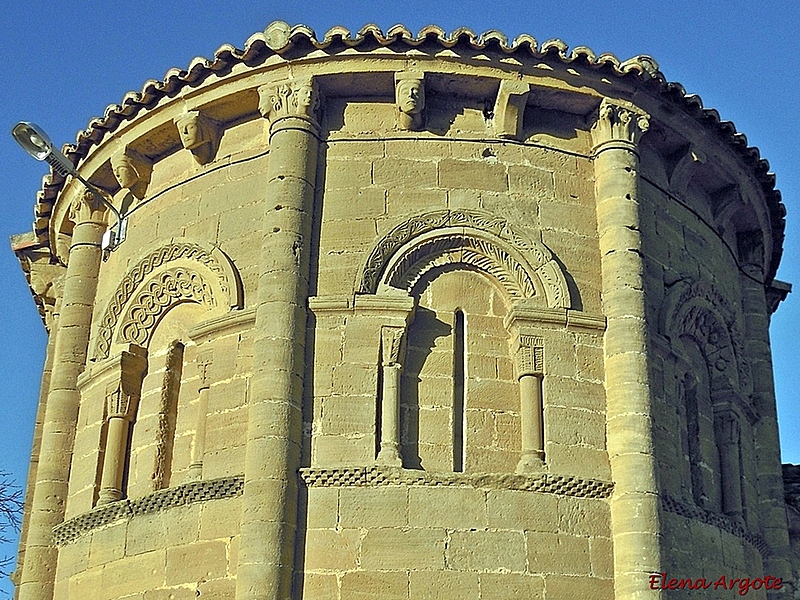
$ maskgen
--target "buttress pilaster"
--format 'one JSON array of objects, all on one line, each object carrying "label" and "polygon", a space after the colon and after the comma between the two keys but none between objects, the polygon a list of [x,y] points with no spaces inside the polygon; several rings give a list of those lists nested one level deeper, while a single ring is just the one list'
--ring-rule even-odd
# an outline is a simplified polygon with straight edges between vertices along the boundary
[{"label": "buttress pilaster", "polygon": [[640,222],[638,142],[649,126],[649,116],[634,106],[605,98],[601,103],[597,120],[593,126],[595,188],[601,262],[603,310],[607,318],[604,353],[607,405],[607,446],[614,485],[611,507],[616,599],[654,598],[660,592],[649,590],[648,575],[661,570],[659,501],[653,441],[651,398],[645,316],[644,267]]},{"label": "buttress pilaster", "polygon": [[316,180],[319,129],[316,117],[319,100],[315,80],[308,78],[279,81],[259,88],[261,114],[270,121],[269,141],[270,149],[264,225],[261,235],[261,262],[255,325],[254,354],[255,370],[249,404],[244,490],[236,600],[284,600],[290,596],[293,567],[297,512],[297,471],[300,465],[302,430],[302,400],[312,217]]},{"label": "buttress pilaster", "polygon": [[68,481],[80,400],[77,384],[77,377],[85,368],[93,307],[101,261],[101,240],[106,227],[107,209],[91,192],[87,191],[70,206],[70,218],[74,224],[60,314],[55,333],[50,384],[43,423],[41,444],[26,544],[25,558],[19,585],[19,600],[52,600],[58,551],[52,540],[53,527],[63,522],[68,491]]}]

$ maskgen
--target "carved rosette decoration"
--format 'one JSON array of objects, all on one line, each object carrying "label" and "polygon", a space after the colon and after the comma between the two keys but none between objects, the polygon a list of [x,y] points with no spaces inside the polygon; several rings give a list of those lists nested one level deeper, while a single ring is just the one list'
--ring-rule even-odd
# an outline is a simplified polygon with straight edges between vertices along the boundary
[{"label": "carved rosette decoration", "polygon": [[[93,360],[103,359],[109,355],[115,330],[125,328],[125,333],[118,334],[118,339],[148,341],[150,334],[141,329],[156,326],[158,318],[177,303],[191,301],[219,307],[241,308],[243,304],[241,280],[238,273],[228,257],[216,247],[209,247],[187,240],[177,240],[172,243],[157,249],[144,257],[127,273],[113,295],[99,323]],[[169,296],[169,304],[165,306],[151,294],[163,292]],[[124,325],[119,327],[121,319]]]},{"label": "carved rosette decoration", "polygon": [[643,134],[648,131],[650,119],[649,115],[638,108],[619,101],[604,98],[601,102],[597,119],[593,125],[591,131],[596,153],[603,150],[602,146],[608,143],[612,143],[616,146],[621,144],[629,149],[635,148]]},{"label": "carved rosette decoration", "polygon": [[220,137],[219,132],[219,125],[202,112],[194,110],[174,119],[183,147],[191,152],[198,163],[202,165],[212,161],[217,151]]},{"label": "carved rosette decoration", "polygon": [[552,308],[570,308],[571,304],[565,276],[549,249],[540,242],[534,242],[513,231],[506,221],[481,212],[464,210],[445,210],[428,213],[414,217],[396,227],[380,240],[372,250],[362,271],[359,294],[374,294],[383,286],[405,290],[409,294],[420,279],[435,268],[453,264],[468,265],[493,277],[501,284],[510,297],[529,298],[542,294],[545,304]]},{"label": "carved rosette decoration", "polygon": [[415,131],[423,129],[424,121],[425,95],[424,74],[420,72],[397,72],[395,76],[395,102],[397,110],[397,123],[399,129]]},{"label": "carved rosette decoration", "polygon": [[152,175],[152,162],[134,150],[126,147],[125,149],[114,154],[111,158],[111,166],[115,177],[121,188],[129,191],[136,199],[140,200],[144,198]]},{"label": "carved rosette decoration", "polygon": [[282,118],[293,117],[304,119],[313,123],[317,123],[317,112],[321,103],[320,96],[315,80],[310,78],[292,79],[264,85],[258,88],[259,100],[259,111],[263,117],[267,119],[273,124]]}]

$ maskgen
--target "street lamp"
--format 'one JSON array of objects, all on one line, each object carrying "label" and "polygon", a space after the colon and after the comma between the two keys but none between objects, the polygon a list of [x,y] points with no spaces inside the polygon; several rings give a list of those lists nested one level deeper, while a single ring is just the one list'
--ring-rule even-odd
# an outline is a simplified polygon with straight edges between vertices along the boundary
[{"label": "street lamp", "polygon": [[104,236],[103,250],[112,251],[126,239],[127,217],[122,215],[106,198],[103,192],[80,175],[72,163],[62,152],[55,147],[47,134],[36,124],[29,122],[19,122],[12,129],[12,135],[19,145],[31,156],[37,160],[47,162],[54,171],[65,177],[71,175],[82,183],[94,196],[98,200],[113,212],[117,222],[108,229],[108,237]]}]

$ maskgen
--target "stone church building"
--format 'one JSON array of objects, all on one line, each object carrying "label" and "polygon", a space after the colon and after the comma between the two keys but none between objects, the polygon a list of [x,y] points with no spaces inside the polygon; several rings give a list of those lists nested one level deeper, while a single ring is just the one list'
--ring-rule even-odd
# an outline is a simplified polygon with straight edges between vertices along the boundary
[{"label": "stone church building", "polygon": [[785,210],[767,163],[735,128],[667,78],[647,55],[624,60],[561,42],[427,27],[415,35],[404,28],[332,29],[320,39],[307,27],[275,22],[238,49],[228,45],[111,106],[64,150],[81,174],[124,216],[126,236],[108,244],[107,227],[121,238],[118,218],[80,180],[48,175],[36,200],[34,231],[12,240],[49,334],[16,581],[18,600],[318,600],[735,598],[745,583],[747,598],[792,598],[795,569],[781,471],[768,324],[790,286],[774,279],[782,252]]}]

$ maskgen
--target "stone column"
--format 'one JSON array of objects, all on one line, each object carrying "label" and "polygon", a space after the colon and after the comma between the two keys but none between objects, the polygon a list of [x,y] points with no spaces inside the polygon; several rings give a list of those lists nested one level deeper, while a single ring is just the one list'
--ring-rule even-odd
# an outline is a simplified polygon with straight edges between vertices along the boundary
[{"label": "stone column", "polygon": [[56,334],[49,391],[42,430],[42,437],[26,545],[25,559],[19,586],[18,600],[52,600],[58,551],[52,540],[52,528],[63,522],[68,491],[68,484],[80,399],[76,384],[78,376],[85,368],[92,315],[101,260],[101,240],[106,227],[106,209],[91,193],[86,192],[70,206],[70,219],[75,223],[71,243],[68,268],[65,275],[63,295]]},{"label": "stone column", "polygon": [[737,415],[729,409],[715,416],[714,428],[716,441],[719,453],[721,482],[722,506],[725,514],[740,524],[744,525],[743,519],[740,460],[740,426]]},{"label": "stone column", "polygon": [[188,469],[187,481],[198,481],[202,479],[203,462],[205,450],[206,427],[210,384],[208,376],[208,368],[211,362],[211,350],[197,356],[197,365],[200,372],[200,383],[198,393],[198,407],[196,421],[195,433],[191,449],[191,462]]},{"label": "stone column", "polygon": [[259,88],[261,113],[270,120],[268,184],[265,191],[263,228],[261,232],[261,260],[254,337],[254,372],[249,405],[244,488],[236,600],[287,600],[291,593],[297,513],[297,490],[302,442],[302,402],[312,219],[316,181],[319,130],[315,115],[319,101],[313,79],[291,79]]},{"label": "stone column", "polygon": [[[740,279],[742,289],[746,336],[746,350],[752,376],[753,398],[758,418],[754,426],[754,433],[758,479],[759,513],[763,535],[771,550],[764,559],[764,573],[791,580],[791,552],[786,518],[777,414],[769,333],[769,314],[767,308],[764,274],[763,243],[758,232],[739,234],[737,242],[742,273]],[[792,597],[788,590],[785,597]]]},{"label": "stone column", "polygon": [[544,450],[542,387],[544,373],[543,362],[544,353],[542,337],[520,334],[516,355],[516,369],[520,392],[521,440],[521,455],[515,472],[522,473],[535,471],[543,467],[545,455]]},{"label": "stone column", "polygon": [[592,128],[597,215],[601,261],[603,310],[607,318],[604,353],[607,406],[607,446],[615,489],[611,502],[611,522],[614,545],[615,596],[618,600],[661,597],[661,592],[649,590],[648,575],[662,571],[659,502],[654,446],[645,315],[644,266],[640,222],[638,141],[649,125],[649,116],[631,105],[606,98],[601,102],[598,118]]},{"label": "stone column", "polygon": [[117,372],[116,380],[108,385],[106,396],[106,441],[98,505],[107,504],[124,498],[122,483],[128,452],[128,437],[130,424],[133,419],[140,398],[142,382],[147,368],[146,350],[137,346],[131,345],[128,351],[124,351],[119,355],[111,359]]},{"label": "stone column", "polygon": [[389,466],[402,466],[400,435],[400,384],[402,372],[402,359],[404,352],[405,327],[382,327],[381,332],[381,343],[383,378],[381,405],[381,429],[380,448],[377,458],[378,464]]}]

